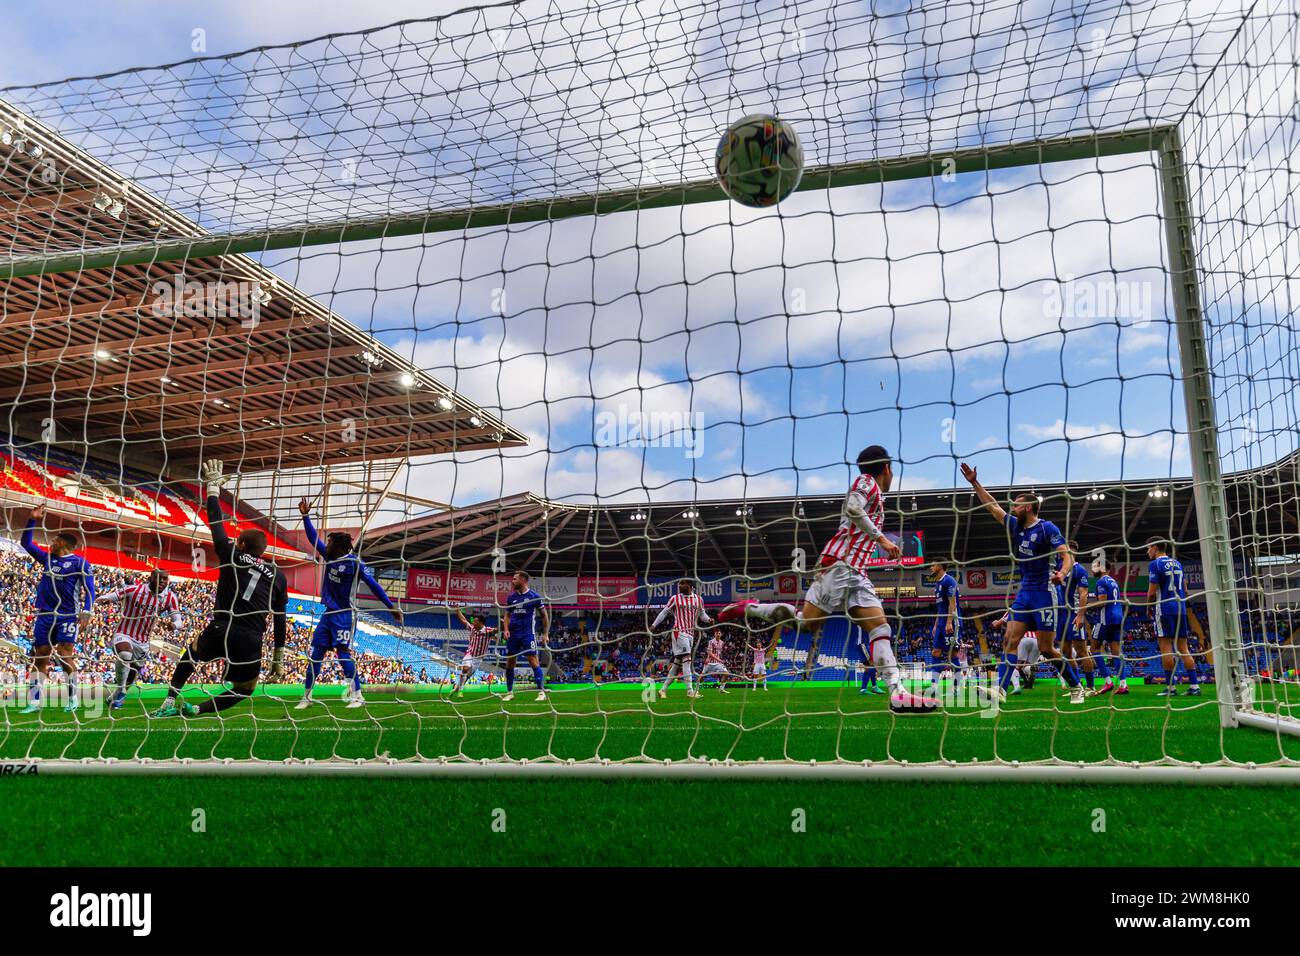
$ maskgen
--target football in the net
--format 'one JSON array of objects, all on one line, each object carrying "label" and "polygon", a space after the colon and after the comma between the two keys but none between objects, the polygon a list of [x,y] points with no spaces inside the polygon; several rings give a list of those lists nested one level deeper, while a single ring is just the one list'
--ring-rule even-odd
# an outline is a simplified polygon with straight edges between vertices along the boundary
[{"label": "football in the net", "polygon": [[789,123],[771,115],[755,114],[743,118],[732,124],[721,137],[716,150],[715,167],[719,183],[729,198],[745,206],[756,208],[771,207],[782,201],[798,186],[803,170],[802,151],[796,135]]}]

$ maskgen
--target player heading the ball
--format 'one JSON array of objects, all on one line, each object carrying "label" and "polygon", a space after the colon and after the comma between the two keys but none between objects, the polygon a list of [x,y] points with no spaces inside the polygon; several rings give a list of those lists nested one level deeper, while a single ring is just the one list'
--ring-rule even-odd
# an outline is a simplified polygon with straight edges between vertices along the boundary
[{"label": "player heading the ball", "polygon": [[876,666],[890,687],[890,706],[897,711],[932,711],[936,701],[905,691],[891,641],[892,633],[881,602],[866,572],[873,551],[878,545],[890,559],[898,559],[901,547],[884,533],[884,497],[893,482],[892,464],[887,451],[880,445],[864,447],[857,459],[858,474],[845,495],[839,527],[822,551],[815,577],[805,597],[802,613],[789,603],[736,602],[719,612],[719,622],[760,621],[770,625],[795,624],[798,629],[815,633],[831,616],[843,614],[860,627],[855,644],[865,666]]}]

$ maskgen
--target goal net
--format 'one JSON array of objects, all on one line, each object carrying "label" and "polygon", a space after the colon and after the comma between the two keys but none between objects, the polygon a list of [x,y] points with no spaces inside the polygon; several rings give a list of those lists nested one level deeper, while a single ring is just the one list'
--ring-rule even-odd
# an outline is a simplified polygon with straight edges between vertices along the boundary
[{"label": "goal net", "polygon": [[[77,770],[189,767],[228,770],[592,767],[666,773],[697,766],[928,774],[1089,775],[1293,779],[1300,722],[1300,513],[1296,506],[1297,22],[1287,3],[1110,3],[1058,11],[993,0],[942,5],[618,0],[584,8],[527,0],[229,55],[0,91],[0,228],[4,228],[0,501],[5,511],[0,757]],[[713,177],[714,149],[727,125],[751,113],[778,116],[798,133],[805,165],[797,192],[765,211],[730,203]],[[854,556],[850,587],[835,591],[835,538],[863,448],[886,451],[882,526],[892,543]],[[1020,601],[1041,569],[996,513],[1049,522],[1081,569],[1028,618]],[[238,615],[221,617],[225,536],[284,573],[285,613],[250,580]],[[228,633],[265,626],[261,661],[239,660]],[[224,462],[223,487],[210,495],[209,459]]]}]

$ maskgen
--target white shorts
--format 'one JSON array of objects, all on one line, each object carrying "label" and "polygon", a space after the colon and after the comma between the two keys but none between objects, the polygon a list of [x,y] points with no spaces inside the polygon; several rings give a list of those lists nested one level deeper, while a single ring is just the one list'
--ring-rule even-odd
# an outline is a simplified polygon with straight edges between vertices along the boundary
[{"label": "white shorts", "polygon": [[767,672],[767,666],[765,661],[756,663],[752,666],[751,673],[757,675],[765,675]]},{"label": "white shorts", "polygon": [[701,672],[701,676],[708,676],[716,674],[728,674],[726,666],[721,662],[710,662],[704,664]]},{"label": "white shorts", "polygon": [[461,667],[470,669],[471,670],[476,670],[480,668],[480,662],[479,658],[468,656],[464,656],[461,662]]},{"label": "white shorts", "polygon": [[114,647],[123,643],[129,644],[134,652],[139,653],[145,653],[149,650],[149,646],[148,642],[141,642],[133,637],[123,633],[118,633],[114,635],[113,642]]},{"label": "white shorts", "polygon": [[671,653],[673,657],[687,656],[691,655],[693,651],[693,636],[689,634],[675,633],[671,640]]},{"label": "white shorts", "polygon": [[1037,639],[1031,636],[1027,636],[1021,639],[1017,649],[1017,662],[1021,664],[1034,664],[1041,658],[1041,651]]},{"label": "white shorts", "polygon": [[869,578],[863,573],[840,561],[818,571],[805,597],[806,602],[829,614],[847,614],[853,607],[883,607]]}]

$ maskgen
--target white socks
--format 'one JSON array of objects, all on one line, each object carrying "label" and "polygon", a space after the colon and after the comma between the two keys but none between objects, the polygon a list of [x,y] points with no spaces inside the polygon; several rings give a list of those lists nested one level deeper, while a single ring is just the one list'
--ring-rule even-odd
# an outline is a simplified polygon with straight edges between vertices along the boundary
[{"label": "white socks", "polygon": [[868,636],[874,665],[885,680],[891,691],[901,691],[901,676],[890,641],[891,629],[886,623],[869,632]]}]

